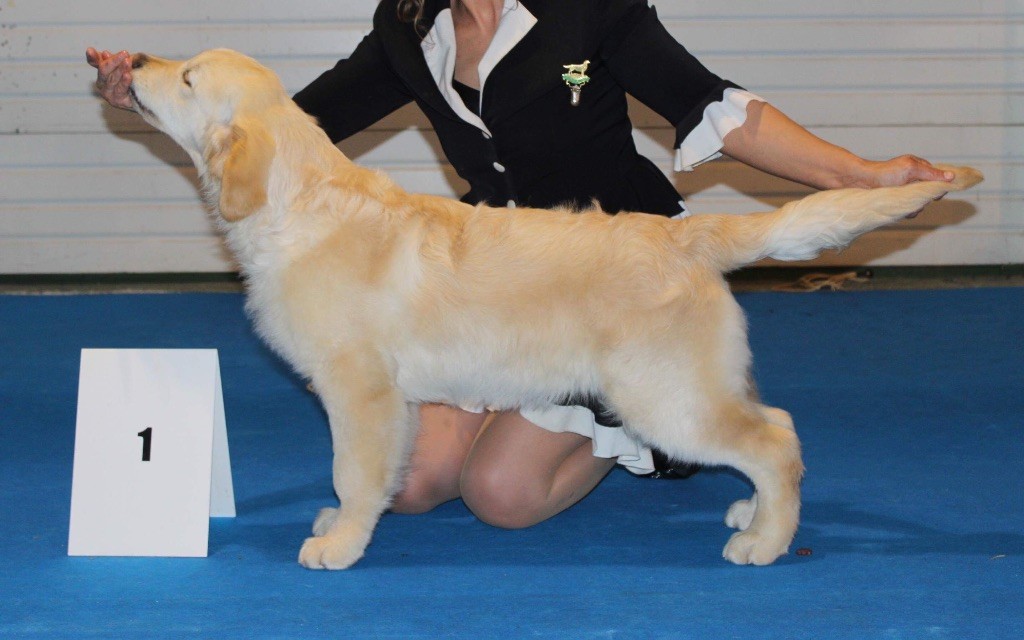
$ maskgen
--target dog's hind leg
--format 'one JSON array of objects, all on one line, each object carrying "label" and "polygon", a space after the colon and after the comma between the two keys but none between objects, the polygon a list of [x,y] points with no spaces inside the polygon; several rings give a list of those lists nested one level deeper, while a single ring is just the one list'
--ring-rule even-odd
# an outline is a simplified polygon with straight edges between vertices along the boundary
[{"label": "dog's hind leg", "polygon": [[[613,405],[630,429],[672,457],[714,465],[728,465],[745,474],[754,484],[756,497],[730,509],[734,522],[746,529],[734,534],[724,549],[723,557],[737,564],[767,565],[787,552],[798,525],[800,501],[799,485],[803,470],[797,436],[785,412],[762,407],[744,398],[718,400],[716,410],[694,415],[675,397],[662,393],[652,393],[650,388],[634,387],[628,391],[621,389],[609,394]],[[616,397],[629,399],[616,402]]]},{"label": "dog's hind leg", "polygon": [[787,414],[737,399],[720,403],[708,423],[698,430],[696,440],[706,462],[731,466],[746,475],[754,483],[755,495],[750,501],[742,501],[729,510],[735,525],[743,525],[743,530],[733,534],[723,551],[723,556],[735,564],[768,565],[787,552],[798,526],[800,506],[800,482],[803,471],[799,441]]},{"label": "dog's hind leg", "polygon": [[[756,491],[750,499],[741,499],[732,504],[725,515],[725,524],[729,527],[743,531],[749,528],[757,509],[757,496]],[[759,408],[762,414],[769,423],[795,430],[792,419],[788,412],[777,408],[760,405]],[[756,399],[756,394],[752,394],[752,399]]]},{"label": "dog's hind leg", "polygon": [[[786,552],[798,526],[800,499],[799,485],[803,471],[799,442],[788,413],[761,405],[749,375],[751,361],[742,312],[722,281],[708,281],[701,286],[700,306],[688,300],[677,309],[667,306],[668,324],[693,327],[686,331],[632,332],[622,338],[601,368],[603,392],[628,429],[672,458],[710,465],[727,465],[737,469],[753,482],[757,497],[736,508],[730,520],[746,528],[732,536],[724,551],[724,557],[737,564],[768,564]],[[646,320],[637,316],[637,324]]]},{"label": "dog's hind leg", "polygon": [[803,470],[798,439],[793,428],[767,421],[759,407],[746,406],[723,412],[722,421],[714,431],[715,449],[720,452],[722,462],[734,467],[749,477],[754,484],[756,499],[750,500],[755,512],[746,529],[733,534],[723,551],[723,557],[737,564],[768,564],[787,552],[798,526],[800,505],[799,485]]},{"label": "dog's hind leg", "polygon": [[394,384],[386,369],[376,356],[354,354],[347,357],[335,359],[326,370],[314,376],[314,385],[322,400],[329,418],[334,451],[333,474],[334,488],[341,502],[340,509],[324,509],[314,523],[314,536],[305,541],[299,555],[299,563],[310,569],[343,569],[358,561],[362,556],[378,520],[398,487],[414,433],[413,411]]}]

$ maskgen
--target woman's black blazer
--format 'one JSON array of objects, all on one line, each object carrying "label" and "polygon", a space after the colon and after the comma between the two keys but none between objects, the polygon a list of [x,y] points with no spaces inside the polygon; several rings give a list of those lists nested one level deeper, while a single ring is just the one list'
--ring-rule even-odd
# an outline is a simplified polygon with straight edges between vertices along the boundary
[{"label": "woman's black blazer", "polygon": [[[447,103],[429,71],[420,44],[438,13],[449,8],[448,0],[427,0],[422,31],[397,19],[396,0],[383,0],[375,14],[373,28],[349,58],[340,61],[295,96],[296,103],[315,116],[334,142],[358,132],[410,101],[415,101],[433,125],[449,161],[472,188],[462,199],[502,206],[510,203],[540,207],[560,205],[585,206],[596,198],[606,211],[635,210],[671,215],[681,212],[680,197],[664,174],[636,151],[627,112],[627,92],[650,107],[676,128],[676,146],[701,122],[706,105],[722,99],[725,88],[737,86],[710,72],[669,35],[646,0],[518,0],[538,21],[493,69],[484,86],[479,112],[491,135],[459,117]],[[563,80],[564,65],[579,63],[590,60],[579,106],[570,105],[570,89]]]}]

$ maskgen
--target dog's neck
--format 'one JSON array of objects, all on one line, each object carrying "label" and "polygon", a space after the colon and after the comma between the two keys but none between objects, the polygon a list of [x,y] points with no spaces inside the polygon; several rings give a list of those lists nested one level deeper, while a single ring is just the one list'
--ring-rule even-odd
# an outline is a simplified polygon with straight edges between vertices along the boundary
[{"label": "dog's neck", "polygon": [[236,222],[228,222],[219,211],[221,195],[220,167],[210,164],[204,158],[191,154],[203,180],[203,198],[244,275],[252,281],[271,277],[281,265],[312,249],[346,222],[358,217],[379,224],[386,218],[387,203],[404,193],[393,181],[381,173],[358,166],[350,160],[333,144],[316,122],[292,103],[263,116],[273,138],[275,153],[266,187],[267,203],[257,211]]}]

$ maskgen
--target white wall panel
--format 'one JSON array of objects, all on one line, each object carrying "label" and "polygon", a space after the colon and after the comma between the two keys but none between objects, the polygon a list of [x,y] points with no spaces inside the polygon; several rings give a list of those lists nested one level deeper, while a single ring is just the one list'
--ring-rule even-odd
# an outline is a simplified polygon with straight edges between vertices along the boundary
[{"label": "white wall panel", "polygon": [[[221,271],[233,268],[199,202],[194,171],[183,152],[130,113],[106,107],[92,93],[93,71],[84,62],[85,46],[141,50],[170,57],[185,57],[207,47],[228,46],[256,56],[277,71],[292,92],[349,52],[369,28],[373,0],[236,0],[147,3],[125,0],[23,0],[0,4],[0,273]],[[659,13],[671,32],[713,70],[759,93],[822,136],[872,159],[910,152],[943,162],[970,162],[985,171],[989,179],[976,191],[938,203],[921,217],[866,236],[843,254],[823,256],[819,264],[983,264],[1024,263],[1024,1],[864,0],[854,3],[831,0],[656,0]],[[409,190],[454,195],[466,188],[444,160],[426,120],[409,106],[342,144],[343,150],[363,163],[384,169]],[[805,193],[807,189],[724,160],[672,177],[694,211],[759,211]],[[635,103],[632,109],[640,148],[669,173],[672,131],[660,117]]]}]

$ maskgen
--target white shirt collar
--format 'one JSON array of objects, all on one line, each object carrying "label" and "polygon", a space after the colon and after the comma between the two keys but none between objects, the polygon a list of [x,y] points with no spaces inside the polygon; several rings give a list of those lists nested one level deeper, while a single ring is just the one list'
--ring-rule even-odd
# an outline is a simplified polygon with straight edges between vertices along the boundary
[{"label": "white shirt collar", "polygon": [[[431,29],[420,44],[428,67],[442,95],[458,116],[486,133],[491,134],[483,122],[464,102],[452,85],[456,54],[456,46],[454,26],[450,7],[438,13]],[[481,86],[481,101],[487,78],[499,62],[515,47],[538,21],[519,0],[505,0],[501,19],[494,37],[481,59],[478,69]]]}]

